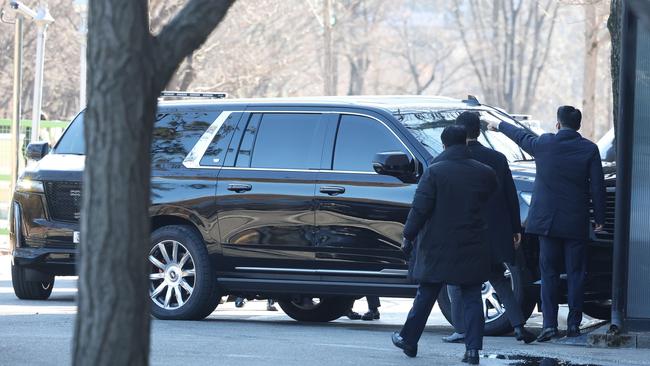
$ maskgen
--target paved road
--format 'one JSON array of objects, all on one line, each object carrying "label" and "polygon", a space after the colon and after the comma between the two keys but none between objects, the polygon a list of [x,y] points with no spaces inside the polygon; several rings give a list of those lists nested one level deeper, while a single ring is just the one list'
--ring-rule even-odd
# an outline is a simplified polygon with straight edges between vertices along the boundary
[{"label": "paved road", "polygon": [[[192,365],[210,365],[221,364],[318,366],[323,365],[457,365],[464,346],[443,344],[439,338],[451,331],[438,310],[433,314],[428,327],[421,341],[418,359],[409,359],[390,344],[390,332],[399,328],[409,305],[409,300],[383,298],[382,321],[369,323],[341,320],[326,324],[302,324],[292,321],[281,312],[267,312],[263,301],[249,302],[244,309],[236,309],[232,303],[223,304],[206,320],[194,322],[153,320],[151,358],[153,365],[185,364]],[[0,365],[69,365],[71,340],[75,314],[76,282],[74,278],[58,278],[51,300],[45,301],[20,301],[14,296],[8,271],[8,258],[0,258]],[[492,355],[521,355],[545,357],[560,357],[577,365],[650,365],[646,350],[623,350],[589,349],[558,344],[519,345],[509,337],[491,337],[485,339],[485,353]],[[534,365],[539,364],[488,358],[482,360],[482,365]],[[365,305],[362,301],[356,303],[356,310],[363,311]]]}]

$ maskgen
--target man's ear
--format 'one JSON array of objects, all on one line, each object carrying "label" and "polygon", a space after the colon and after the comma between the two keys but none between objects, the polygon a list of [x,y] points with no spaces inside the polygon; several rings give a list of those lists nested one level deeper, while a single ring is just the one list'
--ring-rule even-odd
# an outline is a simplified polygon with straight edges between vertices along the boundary
[{"label": "man's ear", "polygon": [[561,129],[561,125],[560,122],[556,122],[556,129],[559,130]]},{"label": "man's ear", "polygon": [[447,148],[447,146],[443,144],[443,149],[446,150]]}]

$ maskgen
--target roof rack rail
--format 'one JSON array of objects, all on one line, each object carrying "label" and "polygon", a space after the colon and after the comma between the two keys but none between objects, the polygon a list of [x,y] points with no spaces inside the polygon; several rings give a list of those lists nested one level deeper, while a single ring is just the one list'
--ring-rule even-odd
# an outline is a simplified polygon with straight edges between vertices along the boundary
[{"label": "roof rack rail", "polygon": [[176,91],[163,91],[159,94],[161,98],[169,97],[184,98],[182,97],[189,98],[203,98],[220,99],[228,97],[227,93],[219,92],[198,92]]}]

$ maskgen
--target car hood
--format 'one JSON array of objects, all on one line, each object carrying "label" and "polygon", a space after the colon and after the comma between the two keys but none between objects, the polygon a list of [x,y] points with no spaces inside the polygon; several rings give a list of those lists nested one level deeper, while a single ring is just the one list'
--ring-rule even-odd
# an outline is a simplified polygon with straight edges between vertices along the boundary
[{"label": "car hood", "polygon": [[46,181],[50,180],[57,181],[81,181],[85,164],[85,155],[48,154],[44,158],[37,162],[31,162],[26,168],[23,177],[29,179]]}]

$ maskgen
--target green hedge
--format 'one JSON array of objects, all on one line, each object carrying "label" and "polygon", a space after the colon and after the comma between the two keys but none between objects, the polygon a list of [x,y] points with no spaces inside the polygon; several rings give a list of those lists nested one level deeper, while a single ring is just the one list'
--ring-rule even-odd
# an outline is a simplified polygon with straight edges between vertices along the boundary
[{"label": "green hedge", "polygon": [[[70,122],[68,121],[50,120],[48,121],[40,121],[40,128],[66,128]],[[11,119],[0,119],[0,126],[11,126]],[[21,120],[21,127],[31,127],[32,120]]]}]

